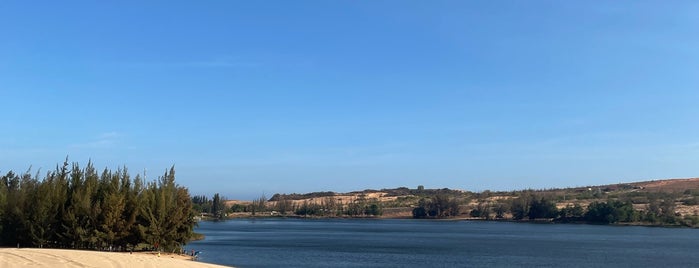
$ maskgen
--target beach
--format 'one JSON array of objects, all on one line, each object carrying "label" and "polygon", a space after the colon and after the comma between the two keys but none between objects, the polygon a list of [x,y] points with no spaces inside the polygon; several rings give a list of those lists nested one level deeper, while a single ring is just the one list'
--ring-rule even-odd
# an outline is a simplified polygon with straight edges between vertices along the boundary
[{"label": "beach", "polygon": [[144,267],[153,268],[158,267],[187,268],[215,268],[228,267],[219,265],[205,263],[191,260],[186,256],[163,254],[159,257],[156,253],[141,253],[107,252],[76,250],[52,249],[24,248],[0,248],[0,267],[7,268],[34,267],[83,267],[116,268],[120,267],[137,268]]}]

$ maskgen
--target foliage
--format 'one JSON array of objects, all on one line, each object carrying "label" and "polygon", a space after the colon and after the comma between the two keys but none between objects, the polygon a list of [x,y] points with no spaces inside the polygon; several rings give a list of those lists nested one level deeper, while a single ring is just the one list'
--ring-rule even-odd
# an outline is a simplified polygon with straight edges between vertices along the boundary
[{"label": "foliage", "polygon": [[10,172],[0,178],[0,244],[7,246],[25,246],[94,249],[126,250],[144,242],[154,246],[158,245],[168,250],[178,248],[185,244],[190,237],[195,224],[192,212],[192,202],[187,189],[175,184],[174,166],[157,180],[146,184],[139,176],[132,180],[125,167],[114,171],[106,169],[99,174],[90,161],[84,169],[76,163],[69,164],[67,160],[40,180],[38,174],[31,176],[28,171],[20,175]]},{"label": "foliage", "polygon": [[529,195],[524,195],[519,197],[512,200],[510,207],[513,219],[516,220],[521,220],[528,216],[532,197]]},{"label": "foliage", "polygon": [[635,221],[637,215],[630,202],[612,201],[607,202],[592,202],[588,207],[588,209],[584,216],[584,218],[587,222],[607,224],[621,222],[631,222]]},{"label": "foliage", "polygon": [[201,213],[212,213],[212,208],[213,202],[214,201],[203,195],[199,195],[197,196],[193,196],[192,199],[193,209],[198,212]]},{"label": "foliage", "polygon": [[469,215],[472,217],[477,217],[487,219],[491,219],[491,209],[490,205],[486,202],[479,202],[475,208],[470,211]]},{"label": "foliage", "polygon": [[558,215],[558,210],[556,207],[555,203],[548,199],[543,197],[539,199],[532,198],[529,209],[527,215],[529,219],[547,219],[556,218]]},{"label": "foliage", "polygon": [[508,208],[506,204],[502,203],[498,203],[494,208],[495,216],[496,219],[504,219],[505,217],[505,213],[507,212]]},{"label": "foliage", "polygon": [[299,206],[295,209],[295,214],[301,216],[315,216],[330,217],[343,215],[352,217],[356,217],[379,216],[383,214],[383,206],[377,199],[367,199],[363,196],[361,196],[345,205],[338,201],[332,197],[328,197],[321,199],[321,202],[310,202],[306,200]]},{"label": "foliage", "polygon": [[223,201],[218,193],[216,193],[213,198],[212,201],[212,214],[213,214],[215,218],[221,219],[224,215],[224,211],[225,207],[224,206]]},{"label": "foliage", "polygon": [[576,203],[572,206],[568,205],[565,207],[559,210],[559,215],[561,218],[574,219],[580,219],[584,216],[585,210],[581,205]]},{"label": "foliage", "polygon": [[456,216],[460,214],[460,206],[458,200],[445,194],[439,194],[428,198],[424,198],[420,200],[417,207],[413,209],[413,214],[412,212],[414,218],[424,218],[428,217],[433,218],[443,218]]},{"label": "foliage", "polygon": [[258,212],[263,212],[267,211],[267,200],[264,194],[262,196],[252,202],[249,209],[253,216]]}]

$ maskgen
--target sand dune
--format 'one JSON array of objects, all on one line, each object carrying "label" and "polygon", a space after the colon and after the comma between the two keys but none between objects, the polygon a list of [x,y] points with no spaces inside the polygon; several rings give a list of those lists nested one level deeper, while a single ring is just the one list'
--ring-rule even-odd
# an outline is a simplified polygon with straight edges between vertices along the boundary
[{"label": "sand dune", "polygon": [[223,266],[211,264],[188,260],[178,257],[165,255],[159,256],[151,254],[135,253],[134,254],[124,253],[71,250],[49,249],[23,248],[19,249],[13,248],[2,248],[0,251],[0,267],[6,268],[33,267],[54,267],[58,268],[67,267],[81,267],[112,268],[125,267],[132,268],[149,267],[147,268],[165,267],[182,268],[186,267],[195,268],[205,268],[226,267]]}]

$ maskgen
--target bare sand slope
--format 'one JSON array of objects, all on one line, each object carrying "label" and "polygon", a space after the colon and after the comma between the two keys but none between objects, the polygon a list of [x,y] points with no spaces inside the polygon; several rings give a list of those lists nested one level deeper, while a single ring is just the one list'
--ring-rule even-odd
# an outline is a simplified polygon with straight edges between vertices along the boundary
[{"label": "bare sand slope", "polygon": [[165,267],[182,268],[186,267],[193,268],[205,268],[226,267],[217,265],[188,260],[171,256],[163,255],[160,257],[151,254],[103,252],[91,251],[48,249],[22,248],[23,249],[9,248],[0,248],[0,267],[4,268],[35,267],[49,267],[53,268],[74,267],[115,268],[121,267],[134,268],[138,268],[142,267],[147,268]]}]

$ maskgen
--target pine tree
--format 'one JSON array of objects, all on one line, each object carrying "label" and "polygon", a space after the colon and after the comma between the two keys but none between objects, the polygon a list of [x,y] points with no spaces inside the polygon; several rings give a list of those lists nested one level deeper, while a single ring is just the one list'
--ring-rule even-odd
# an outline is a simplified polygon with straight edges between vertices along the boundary
[{"label": "pine tree", "polygon": [[[0,234],[4,233],[3,232],[3,226],[4,228],[3,220],[1,220],[5,218],[5,213],[7,205],[7,201],[8,191],[6,182],[6,178],[4,175],[0,180]],[[1,235],[0,239],[2,239]]]},{"label": "pine tree", "polygon": [[222,214],[222,209],[220,196],[217,192],[213,197],[211,212],[215,218],[220,218]]},{"label": "pine tree", "polygon": [[27,173],[23,174],[21,177],[10,171],[2,179],[2,183],[4,184],[7,191],[7,198],[4,215],[2,219],[3,230],[1,239],[5,244],[10,245],[20,244],[23,245],[28,242],[25,221],[25,200],[29,197],[26,193],[28,187],[21,186],[32,177]]},{"label": "pine tree", "polygon": [[67,160],[40,180],[39,175],[31,176],[28,171],[20,176],[12,172],[0,177],[0,243],[4,245],[20,245],[24,246],[82,248],[108,248],[125,250],[130,245],[132,250],[137,245],[144,242],[159,246],[167,250],[181,248],[190,238],[195,224],[191,198],[187,189],[176,184],[174,166],[156,181],[145,184],[139,175],[132,181],[125,167],[114,172],[105,168],[100,176],[90,161],[83,170],[76,163],[69,165]]},{"label": "pine tree", "polygon": [[125,248],[129,244],[132,249],[142,242],[145,236],[143,231],[145,227],[143,225],[145,221],[144,220],[140,213],[143,203],[143,197],[142,192],[144,187],[143,182],[139,175],[137,175],[132,185],[129,189],[126,195],[126,204],[127,204],[125,213],[127,219],[125,228],[127,232],[121,243]]},{"label": "pine tree", "polygon": [[51,173],[47,175],[47,182],[41,183],[35,178],[29,180],[27,184],[22,186],[28,188],[28,194],[31,205],[29,202],[25,203],[25,211],[27,211],[29,217],[26,218],[24,223],[28,233],[29,238],[33,245],[41,248],[49,240],[51,233],[50,227],[52,219],[51,218],[52,203],[51,196],[50,185],[52,182],[54,174]]},{"label": "pine tree", "polygon": [[103,195],[101,204],[102,206],[102,220],[101,225],[97,227],[102,235],[102,242],[104,246],[110,248],[114,247],[116,242],[124,236],[126,221],[123,215],[125,210],[126,202],[124,193],[121,188],[121,169],[115,173],[105,172],[103,179],[102,177],[101,186]]}]

